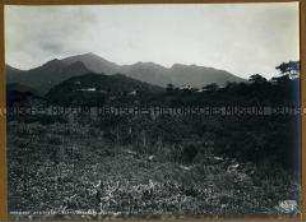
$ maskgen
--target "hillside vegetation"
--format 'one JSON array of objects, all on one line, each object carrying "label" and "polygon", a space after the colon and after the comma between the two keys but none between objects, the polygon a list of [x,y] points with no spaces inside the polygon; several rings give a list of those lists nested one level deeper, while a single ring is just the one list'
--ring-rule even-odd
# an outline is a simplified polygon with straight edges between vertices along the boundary
[{"label": "hillside vegetation", "polygon": [[[8,124],[8,145],[10,197],[9,211],[22,210],[32,212],[39,210],[53,210],[58,214],[80,210],[92,210],[102,215],[190,214],[194,215],[295,214],[300,210],[296,207],[290,210],[282,208],[280,203],[287,200],[299,201],[300,190],[299,181],[299,116],[299,80],[284,75],[269,81],[259,75],[252,75],[248,82],[230,83],[223,87],[213,84],[207,85],[202,88],[180,88],[170,84],[164,89],[121,75],[87,74],[71,78],[52,88],[42,102],[39,98],[33,97],[12,103],[10,108],[29,105],[31,112],[10,116]],[[225,115],[219,112],[204,114],[199,112],[189,113],[125,112],[120,114],[111,112],[95,112],[99,108],[131,107],[139,109],[147,107],[157,109],[163,107],[185,108],[201,106],[209,108],[238,107],[239,109]],[[267,107],[269,112],[245,112],[248,107]],[[55,108],[67,108],[66,112],[46,112]],[[72,106],[81,108],[76,112],[68,111]],[[46,103],[45,110],[38,107]]]}]

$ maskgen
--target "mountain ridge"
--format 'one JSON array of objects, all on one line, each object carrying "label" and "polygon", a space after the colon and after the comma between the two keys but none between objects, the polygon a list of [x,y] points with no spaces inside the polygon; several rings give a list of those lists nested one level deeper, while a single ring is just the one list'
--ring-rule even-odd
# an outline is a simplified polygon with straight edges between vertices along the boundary
[{"label": "mountain ridge", "polygon": [[7,83],[21,83],[35,88],[43,94],[46,94],[52,87],[69,78],[74,76],[78,76],[86,73],[93,72],[99,74],[113,75],[118,73],[123,74],[131,78],[162,87],[166,87],[170,83],[180,88],[182,85],[189,84],[193,87],[199,88],[212,83],[216,83],[219,85],[224,85],[228,82],[243,82],[245,80],[226,71],[209,67],[194,65],[174,64],[170,67],[166,67],[152,62],[139,62],[129,65],[119,65],[113,62],[107,60],[93,53],[87,53],[68,57],[62,59],[54,59],[47,62],[40,66],[27,70],[18,70],[7,64]]}]

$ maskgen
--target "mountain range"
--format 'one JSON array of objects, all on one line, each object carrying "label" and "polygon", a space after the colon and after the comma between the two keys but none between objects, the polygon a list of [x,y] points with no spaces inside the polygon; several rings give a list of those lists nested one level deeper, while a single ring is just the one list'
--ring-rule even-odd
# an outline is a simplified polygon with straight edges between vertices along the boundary
[{"label": "mountain range", "polygon": [[202,66],[192,65],[175,64],[169,68],[150,62],[140,62],[130,65],[119,65],[113,62],[111,62],[93,53],[88,53],[69,57],[60,60],[56,59],[49,61],[41,66],[28,70],[19,70],[6,64],[7,83],[19,83],[33,88],[38,91],[40,95],[45,95],[51,88],[72,77],[79,76],[89,73],[105,74],[107,75],[122,74],[126,76],[143,82],[162,87],[166,87],[170,83],[177,87],[180,87],[186,84],[188,84],[194,87],[200,88],[208,84],[215,83],[219,85],[223,85],[228,82],[241,82],[245,80],[226,71]]}]

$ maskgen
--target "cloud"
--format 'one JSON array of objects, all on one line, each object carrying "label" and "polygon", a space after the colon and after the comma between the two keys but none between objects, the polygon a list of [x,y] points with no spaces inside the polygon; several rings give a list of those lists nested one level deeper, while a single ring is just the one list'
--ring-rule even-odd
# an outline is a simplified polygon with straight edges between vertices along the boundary
[{"label": "cloud", "polygon": [[141,61],[149,61],[169,66],[175,63],[196,64],[225,69],[235,74],[245,77],[254,73],[261,73],[269,77],[275,72],[274,67],[281,62],[299,58],[298,19],[298,3],[257,3],[251,4],[167,5],[112,5],[90,6],[5,6],[5,24],[6,62],[19,68],[29,68],[40,65],[45,62],[56,57],[60,58],[81,53],[92,52],[120,64],[129,64]]}]

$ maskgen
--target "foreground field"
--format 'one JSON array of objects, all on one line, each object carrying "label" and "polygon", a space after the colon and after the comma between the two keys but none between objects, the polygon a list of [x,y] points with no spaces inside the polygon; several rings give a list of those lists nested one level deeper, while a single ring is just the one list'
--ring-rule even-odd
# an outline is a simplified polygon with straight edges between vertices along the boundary
[{"label": "foreground field", "polygon": [[272,169],[268,163],[259,165],[249,162],[241,162],[233,158],[217,155],[213,151],[214,143],[192,140],[178,144],[162,143],[148,144],[141,132],[142,142],[133,145],[107,142],[103,136],[104,132],[91,125],[83,124],[75,125],[57,122],[46,125],[36,121],[29,123],[24,123],[13,121],[8,126],[9,186],[9,206],[12,213],[21,212],[32,214],[82,214],[87,213],[105,215],[119,215],[174,214],[183,215],[190,214],[194,215],[261,214],[294,214],[298,212],[297,205],[292,209],[282,208],[281,202],[288,200],[298,201],[299,186],[294,176],[279,167]]}]

